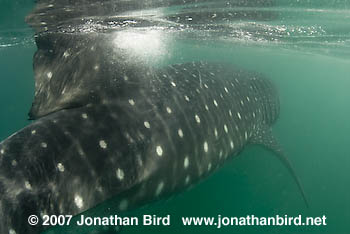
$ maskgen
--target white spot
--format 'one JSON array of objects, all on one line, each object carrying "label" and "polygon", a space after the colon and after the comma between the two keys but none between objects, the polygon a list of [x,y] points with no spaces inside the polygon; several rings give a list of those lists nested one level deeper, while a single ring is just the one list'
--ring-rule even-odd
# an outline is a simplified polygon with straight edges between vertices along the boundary
[{"label": "white spot", "polygon": [[176,84],[173,82],[171,82],[171,85],[174,87],[176,87]]},{"label": "white spot", "polygon": [[212,166],[212,164],[210,162],[208,165],[208,171],[210,171]]},{"label": "white spot", "polygon": [[240,102],[243,107],[244,105],[244,103],[242,99]]},{"label": "white spot", "polygon": [[81,196],[76,194],[74,198],[75,205],[80,209],[83,208],[84,204],[84,202]]},{"label": "white spot", "polygon": [[2,155],[6,152],[5,151],[4,149],[1,149],[0,152]]},{"label": "white spot", "polygon": [[17,166],[17,161],[16,160],[12,160],[11,164],[13,167]]},{"label": "white spot", "polygon": [[25,181],[25,187],[27,190],[31,190],[32,188],[30,183],[28,182],[30,181]]},{"label": "white spot", "polygon": [[250,98],[247,96],[246,98],[248,102],[250,102]]},{"label": "white spot", "polygon": [[187,185],[190,181],[190,176],[188,174],[185,179],[185,184]]},{"label": "white spot", "polygon": [[58,162],[57,167],[60,172],[64,172],[65,170],[65,168],[63,164],[61,163],[59,163]]},{"label": "white spot", "polygon": [[159,196],[162,191],[164,187],[164,182],[163,181],[159,183],[156,190],[155,196]]},{"label": "white spot", "polygon": [[13,229],[9,229],[9,234],[16,234],[16,231]]},{"label": "white spot", "polygon": [[188,157],[185,157],[184,162],[184,168],[187,169],[189,165],[189,161]]},{"label": "white spot", "polygon": [[102,193],[103,192],[103,188],[101,186],[97,186],[96,189],[98,192]]},{"label": "white spot", "polygon": [[232,113],[230,109],[229,112],[230,117],[232,117]]},{"label": "white spot", "polygon": [[213,102],[215,106],[218,106],[218,104],[216,100],[214,98]]},{"label": "white spot", "polygon": [[99,146],[103,149],[106,149],[107,148],[107,144],[104,140],[100,140],[99,142]]},{"label": "white spot", "polygon": [[85,113],[83,113],[82,116],[83,119],[87,119],[88,117],[89,116]]},{"label": "white spot", "polygon": [[64,58],[66,58],[71,55],[70,54],[68,51],[65,51],[63,55]]},{"label": "white spot", "polygon": [[256,116],[254,111],[252,114],[254,119]]},{"label": "white spot", "polygon": [[48,78],[51,79],[53,74],[51,73],[53,72],[48,72],[47,75]]},{"label": "white spot", "polygon": [[205,140],[203,147],[205,152],[207,153],[208,151],[208,144]]},{"label": "white spot", "polygon": [[80,146],[78,149],[78,151],[79,155],[84,156],[84,153],[82,149],[81,148]]},{"label": "white spot", "polygon": [[228,90],[225,86],[224,89],[227,94],[228,92]]},{"label": "white spot", "polygon": [[190,101],[189,97],[186,95],[184,97],[186,101]]},{"label": "white spot", "polygon": [[215,137],[217,138],[218,136],[218,132],[216,127],[214,130]]},{"label": "white spot", "polygon": [[221,150],[219,154],[219,158],[221,158],[223,155],[223,151]]},{"label": "white spot", "polygon": [[130,135],[130,134],[126,132],[125,135],[125,136],[130,143],[134,143],[135,141],[134,140]]},{"label": "white spot", "polygon": [[47,211],[45,210],[40,212],[40,215],[43,219],[43,216],[47,215]]},{"label": "white spot", "polygon": [[233,141],[230,141],[231,150],[232,149],[234,149],[234,145]]},{"label": "white spot", "polygon": [[36,130],[32,130],[31,133],[33,135],[37,134],[36,133]]},{"label": "white spot", "polygon": [[224,128],[225,132],[228,133],[228,128],[226,124],[225,123]]},{"label": "white spot", "polygon": [[209,110],[209,109],[208,105],[205,105],[205,108],[208,112]]},{"label": "white spot", "polygon": [[129,79],[127,75],[124,75],[124,80],[127,81],[129,80],[127,79]]},{"label": "white spot", "polygon": [[42,148],[47,148],[47,143],[46,142],[42,142],[41,145]]},{"label": "white spot", "polygon": [[150,123],[147,121],[145,121],[144,124],[145,127],[149,129],[150,127]]},{"label": "white spot", "polygon": [[183,133],[182,129],[178,129],[178,134],[180,138],[183,138]]},{"label": "white spot", "polygon": [[200,93],[200,91],[197,87],[196,92],[199,93]]},{"label": "white spot", "polygon": [[137,157],[137,161],[140,167],[144,166],[143,165],[143,162],[140,154],[137,154],[136,157]]},{"label": "white spot", "polygon": [[237,112],[237,115],[240,120],[241,120],[241,116],[239,112]]},{"label": "white spot", "polygon": [[95,65],[94,68],[94,70],[97,70],[95,71],[99,70],[99,65]]},{"label": "white spot", "polygon": [[128,207],[128,200],[125,199],[123,200],[119,203],[119,210],[121,211],[125,211]]},{"label": "white spot", "polygon": [[195,118],[196,122],[199,124],[200,123],[200,119],[198,115],[196,113]]},{"label": "white spot", "polygon": [[129,99],[129,104],[133,106],[135,105],[135,101],[133,99]]},{"label": "white spot", "polygon": [[172,113],[172,111],[170,107],[166,107],[167,112],[170,114]]},{"label": "white spot", "polygon": [[124,178],[124,171],[122,169],[118,168],[116,171],[116,175],[119,180],[123,180]]},{"label": "white spot", "polygon": [[158,145],[156,148],[157,155],[160,157],[163,155],[163,151],[162,147]]},{"label": "white spot", "polygon": [[208,90],[208,88],[207,84],[204,84],[205,88],[207,88]]},{"label": "white spot", "polygon": [[245,138],[247,141],[248,137],[247,132],[245,132]]},{"label": "white spot", "polygon": [[145,137],[142,133],[138,132],[140,133],[138,135],[140,139],[144,140],[145,138]]}]

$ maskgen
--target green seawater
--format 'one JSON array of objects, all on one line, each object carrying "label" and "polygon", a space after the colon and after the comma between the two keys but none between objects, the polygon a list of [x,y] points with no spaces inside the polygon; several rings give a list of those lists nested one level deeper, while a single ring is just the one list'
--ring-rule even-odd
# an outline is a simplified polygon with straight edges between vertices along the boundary
[{"label": "green seawater", "polygon": [[[280,94],[281,110],[279,119],[273,127],[273,131],[293,165],[303,184],[310,206],[306,207],[296,185],[288,171],[272,153],[256,146],[249,146],[241,154],[198,185],[168,200],[150,204],[140,209],[128,212],[125,216],[141,216],[145,214],[154,214],[160,216],[171,215],[171,226],[137,226],[123,227],[121,231],[128,234],[145,233],[162,233],[166,234],[189,233],[209,233],[278,234],[309,233],[350,234],[350,228],[350,105],[350,1],[291,1],[283,0],[272,9],[278,16],[275,20],[268,22],[256,22],[270,27],[273,40],[256,40],[248,35],[232,38],[228,35],[216,40],[204,40],[203,37],[179,40],[171,44],[173,53],[168,61],[179,62],[201,59],[228,62],[250,70],[258,71],[271,79],[277,86]],[[19,0],[0,0],[0,140],[4,139],[16,131],[29,124],[27,116],[34,94],[34,78],[32,66],[32,59],[36,46],[33,38],[34,32],[24,23],[24,18],[35,5],[31,1]],[[217,217],[218,215],[233,217],[251,215],[267,217],[276,215],[326,217],[327,226],[225,226],[219,229],[214,226],[184,226],[181,221],[181,217],[191,216],[204,217]],[[74,226],[57,228],[48,233],[89,233],[100,228]],[[106,215],[105,210],[113,209],[113,201],[109,201],[88,214],[100,216]]]}]

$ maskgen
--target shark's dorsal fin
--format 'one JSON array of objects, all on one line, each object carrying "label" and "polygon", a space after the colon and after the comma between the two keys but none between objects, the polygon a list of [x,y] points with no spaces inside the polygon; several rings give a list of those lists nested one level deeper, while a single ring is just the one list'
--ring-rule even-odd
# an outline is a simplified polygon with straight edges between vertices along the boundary
[{"label": "shark's dorsal fin", "polygon": [[284,164],[291,174],[297,185],[299,189],[305,203],[307,207],[309,207],[309,203],[307,199],[302,185],[299,178],[296,174],[294,169],[291,163],[284,153],[280,145],[277,140],[273,135],[271,130],[270,127],[266,126],[267,125],[263,125],[258,128],[257,133],[252,136],[252,137],[250,141],[251,144],[255,144],[260,145],[269,150],[273,152],[283,164]]}]

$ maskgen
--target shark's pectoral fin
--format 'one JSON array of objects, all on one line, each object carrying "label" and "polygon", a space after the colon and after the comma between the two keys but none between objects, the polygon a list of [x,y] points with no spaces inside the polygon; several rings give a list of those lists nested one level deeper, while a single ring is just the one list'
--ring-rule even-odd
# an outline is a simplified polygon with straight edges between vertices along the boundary
[{"label": "shark's pectoral fin", "polygon": [[273,152],[279,159],[287,168],[291,174],[295,181],[299,189],[305,203],[308,208],[309,204],[307,199],[302,185],[299,178],[296,174],[294,169],[291,163],[284,153],[280,145],[277,140],[273,135],[271,130],[270,127],[266,126],[260,126],[257,132],[252,137],[250,141],[251,144],[255,144],[260,145],[269,150]]}]

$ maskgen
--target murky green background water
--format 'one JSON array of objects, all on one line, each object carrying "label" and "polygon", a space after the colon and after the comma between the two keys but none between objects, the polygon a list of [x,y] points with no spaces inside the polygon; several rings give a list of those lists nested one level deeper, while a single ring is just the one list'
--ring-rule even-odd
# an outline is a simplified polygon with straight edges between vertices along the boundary
[{"label": "murky green background water", "polygon": [[[171,227],[124,227],[122,233],[245,233],[319,233],[346,234],[350,233],[350,145],[350,104],[350,1],[285,1],[278,1],[273,9],[279,16],[272,22],[259,22],[271,28],[271,35],[275,40],[257,40],[246,35],[232,38],[228,35],[217,40],[180,40],[173,44],[172,50],[177,52],[169,59],[178,62],[199,58],[227,61],[248,69],[263,73],[275,82],[280,92],[281,104],[281,115],[273,130],[293,164],[303,184],[310,203],[310,208],[306,208],[294,182],[284,166],[270,153],[258,147],[249,147],[236,159],[231,161],[209,178],[193,188],[167,201],[163,201],[129,213],[127,215],[155,214],[162,215],[170,214],[172,218]],[[34,5],[30,1],[0,0],[0,140],[4,139],[27,124],[27,113],[30,107],[34,92],[32,57],[36,49],[33,38],[33,33],[24,22],[24,17]],[[180,221],[181,216],[243,216],[251,214],[258,216],[290,215],[317,216],[327,215],[327,226],[299,227],[292,226],[272,227],[245,226],[241,227],[224,227],[220,230],[213,227],[184,227]],[[87,233],[80,228],[71,228],[69,233]],[[55,233],[68,233],[68,230],[59,230]]]}]

